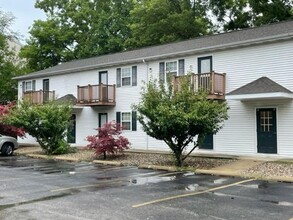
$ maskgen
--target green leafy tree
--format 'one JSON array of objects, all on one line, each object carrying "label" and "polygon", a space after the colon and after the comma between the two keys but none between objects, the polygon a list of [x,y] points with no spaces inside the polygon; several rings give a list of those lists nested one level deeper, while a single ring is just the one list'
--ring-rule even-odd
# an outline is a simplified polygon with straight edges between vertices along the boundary
[{"label": "green leafy tree", "polygon": [[286,20],[291,19],[293,18],[293,1],[291,0],[274,0],[270,1],[264,0],[249,0],[250,7],[252,8],[253,18],[253,22],[255,26],[260,26],[260,25],[272,23]]},{"label": "green leafy tree", "polygon": [[11,31],[10,27],[14,20],[14,18],[12,14],[4,12],[0,10],[0,80],[0,103],[5,103],[16,100],[17,94],[17,82],[11,79],[21,73],[21,68],[22,64],[19,59],[17,61],[17,56],[12,49],[9,48],[8,42],[11,41],[16,40],[16,34],[12,31]]},{"label": "green leafy tree", "polygon": [[46,12],[47,18],[45,21],[36,20],[30,31],[30,38],[21,52],[22,57],[27,58],[29,67],[33,70],[39,70],[53,66],[59,63],[77,59],[86,58],[102,54],[120,51],[124,49],[124,41],[129,37],[129,29],[127,26],[129,18],[129,13],[132,8],[132,1],[124,0],[74,0],[70,1],[58,0],[38,0],[34,6]]},{"label": "green leafy tree", "polygon": [[224,29],[225,31],[229,30],[233,30],[242,29],[247,27],[260,26],[266,24],[287,20],[293,18],[292,8],[293,4],[292,0],[274,0],[270,1],[266,0],[241,0],[237,1],[231,0],[207,0],[205,3],[214,16],[217,18],[218,26],[218,30]]},{"label": "green leafy tree", "polygon": [[49,102],[45,104],[41,105],[31,105],[23,101],[17,108],[12,109],[9,113],[3,120],[5,124],[13,125],[17,127],[22,128],[29,134],[34,137],[41,147],[45,153],[49,155],[54,154],[60,154],[67,153],[70,149],[69,145],[66,141],[67,134],[68,128],[70,125],[70,120],[72,109],[70,105],[66,104],[58,104],[54,102]]},{"label": "green leafy tree", "polygon": [[210,22],[205,16],[205,8],[202,7],[201,1],[179,0],[175,0],[171,1],[167,0],[142,0],[136,2],[132,11],[131,12],[131,18],[130,22],[131,36],[126,42],[126,48],[135,48],[145,46],[155,45],[165,43],[192,38],[209,33]]},{"label": "green leafy tree", "polygon": [[[144,131],[149,135],[159,140],[163,140],[170,148],[175,158],[177,166],[182,166],[184,161],[190,154],[201,142],[206,134],[217,133],[222,126],[223,122],[228,118],[227,113],[228,108],[225,102],[221,103],[217,101],[208,100],[206,94],[202,92],[194,93],[193,86],[189,77],[184,77],[180,83],[179,90],[169,81],[167,85],[159,83],[155,80],[150,80],[150,81],[143,90],[140,102],[132,107],[138,112],[138,119],[142,126]],[[186,150],[189,144],[193,144],[192,148],[188,153]]]},{"label": "green leafy tree", "polygon": [[220,30],[223,28],[225,31],[230,30],[234,30],[246,28],[252,26],[252,19],[251,10],[248,10],[248,0],[241,0],[237,1],[231,0],[209,0],[208,3],[209,7],[212,12],[212,13],[217,19],[217,24],[217,29]]}]

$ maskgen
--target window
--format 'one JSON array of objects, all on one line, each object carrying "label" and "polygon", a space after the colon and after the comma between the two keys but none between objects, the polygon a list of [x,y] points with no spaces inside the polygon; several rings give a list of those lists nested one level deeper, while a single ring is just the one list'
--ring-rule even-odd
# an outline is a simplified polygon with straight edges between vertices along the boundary
[{"label": "window", "polygon": [[30,91],[35,91],[35,80],[31,80],[27,81],[23,81],[22,84],[22,88],[23,92]]},{"label": "window", "polygon": [[122,86],[130,86],[131,84],[131,68],[122,68],[122,72],[121,76]]},{"label": "window", "polygon": [[160,62],[159,65],[159,77],[160,81],[165,82],[167,78],[174,76],[179,76],[184,75],[185,68],[184,59],[180,59],[180,60],[165,62]]},{"label": "window", "polygon": [[121,123],[125,131],[126,130],[131,130],[131,113],[129,112],[122,112],[121,115]]},{"label": "window", "polygon": [[32,91],[32,81],[26,81],[25,84],[25,89],[24,87],[25,91]]},{"label": "window", "polygon": [[273,130],[272,127],[273,129],[273,119],[272,114],[274,113],[270,110],[268,110],[266,111],[264,110],[259,113],[261,113],[260,116],[260,127],[262,132],[269,132]]},{"label": "window", "polygon": [[137,115],[136,111],[131,111],[133,112],[116,112],[116,122],[121,124],[122,125],[124,130],[132,131],[136,131],[137,129]]},{"label": "window", "polygon": [[174,61],[170,62],[166,62],[166,71],[168,77],[169,73],[171,75],[175,75],[176,77],[177,73],[177,61]]},{"label": "window", "polygon": [[137,66],[133,66],[131,67],[117,68],[116,77],[116,81],[117,87],[126,86],[137,86]]}]

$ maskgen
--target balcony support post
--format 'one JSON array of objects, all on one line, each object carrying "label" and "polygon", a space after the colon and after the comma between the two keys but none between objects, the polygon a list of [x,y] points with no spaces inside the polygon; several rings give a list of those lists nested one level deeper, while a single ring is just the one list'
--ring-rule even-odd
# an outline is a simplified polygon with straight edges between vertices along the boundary
[{"label": "balcony support post", "polygon": [[103,84],[101,83],[98,85],[99,89],[98,87],[99,93],[99,97],[98,98],[99,100],[97,101],[102,102],[104,102],[103,97]]},{"label": "balcony support post", "polygon": [[210,83],[211,87],[210,92],[213,96],[215,93],[215,73],[213,70],[211,73],[211,81]]},{"label": "balcony support post", "polygon": [[88,102],[92,102],[92,87],[89,83],[88,86]]}]

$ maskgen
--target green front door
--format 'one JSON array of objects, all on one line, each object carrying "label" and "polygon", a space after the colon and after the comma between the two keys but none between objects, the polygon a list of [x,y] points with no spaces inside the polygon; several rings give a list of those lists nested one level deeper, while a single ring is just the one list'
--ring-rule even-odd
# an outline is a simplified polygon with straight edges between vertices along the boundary
[{"label": "green front door", "polygon": [[207,149],[212,150],[213,148],[213,134],[210,134],[206,135],[206,136],[203,142],[199,147],[201,149]]},{"label": "green front door", "polygon": [[271,154],[277,153],[277,145],[276,114],[276,108],[261,108],[263,109],[258,109],[256,110],[257,122],[257,149],[258,153],[273,153]]},{"label": "green front door", "polygon": [[76,115],[74,114],[73,113],[70,120],[71,122],[71,124],[68,129],[67,142],[70,143],[76,143]]}]

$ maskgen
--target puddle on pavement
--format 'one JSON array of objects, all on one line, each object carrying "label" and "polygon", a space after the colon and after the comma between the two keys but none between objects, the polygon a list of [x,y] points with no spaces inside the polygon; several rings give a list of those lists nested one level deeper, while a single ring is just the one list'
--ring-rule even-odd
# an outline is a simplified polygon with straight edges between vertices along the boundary
[{"label": "puddle on pavement", "polygon": [[198,191],[199,189],[199,184],[191,184],[185,187],[185,191],[189,191],[187,192],[194,191]]},{"label": "puddle on pavement", "polygon": [[44,197],[37,199],[21,202],[12,204],[0,205],[0,211],[10,208],[15,207],[22,205],[24,205],[38,202],[47,201],[55,199],[60,198],[67,196],[72,195],[80,191],[72,191],[74,190],[64,193],[55,195],[53,195]]},{"label": "puddle on pavement", "polygon": [[213,181],[215,185],[216,184],[222,184],[227,181],[229,180],[226,178],[219,178],[221,179],[217,179]]},{"label": "puddle on pavement", "polygon": [[131,186],[132,185],[143,185],[153,183],[157,183],[161,182],[174,180],[177,177],[172,176],[168,177],[168,176],[161,177],[157,176],[152,176],[154,177],[140,177],[134,178],[129,180]]},{"label": "puddle on pavement", "polygon": [[257,184],[241,184],[242,187],[250,188],[255,189],[265,189],[269,188],[269,182],[265,181],[263,181]]},{"label": "puddle on pavement", "polygon": [[96,180],[111,180],[116,178],[118,177],[109,176],[105,176],[103,177],[96,177]]}]

